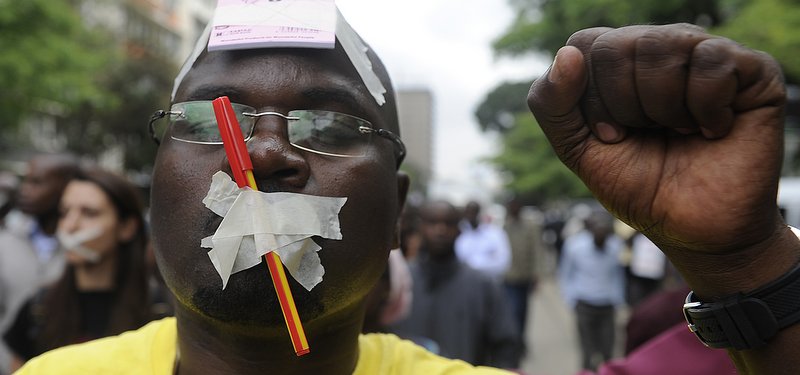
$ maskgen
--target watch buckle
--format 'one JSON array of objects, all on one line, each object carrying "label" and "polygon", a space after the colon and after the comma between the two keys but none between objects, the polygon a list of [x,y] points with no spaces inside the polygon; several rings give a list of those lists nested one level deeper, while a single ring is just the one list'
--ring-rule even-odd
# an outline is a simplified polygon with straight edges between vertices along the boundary
[{"label": "watch buckle", "polygon": [[710,347],[699,333],[698,329],[695,325],[693,320],[688,313],[688,309],[701,307],[702,302],[687,302],[683,304],[683,309],[682,309],[685,320],[687,322],[687,326],[690,332],[692,332],[703,345],[707,347]]},{"label": "watch buckle", "polygon": [[[752,349],[764,346],[767,340],[775,335],[778,329],[777,321],[768,306],[762,301],[756,298],[733,295],[717,302],[705,303],[698,301],[694,301],[694,294],[690,292],[683,307],[683,312],[689,329],[705,346],[713,348],[724,348],[731,347],[739,350],[746,349]],[[697,323],[698,314],[702,321]]]}]

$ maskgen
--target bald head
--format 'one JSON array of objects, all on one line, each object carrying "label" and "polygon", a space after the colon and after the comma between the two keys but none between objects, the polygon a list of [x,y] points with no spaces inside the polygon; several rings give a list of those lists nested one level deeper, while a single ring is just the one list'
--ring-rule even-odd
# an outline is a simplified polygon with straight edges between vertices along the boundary
[{"label": "bald head", "polygon": [[[386,129],[398,135],[400,130],[398,124],[396,102],[392,84],[386,69],[383,63],[374,51],[349,24],[337,10],[337,18],[335,49],[342,52],[347,56],[349,64],[361,78],[357,85],[367,89],[375,98],[377,105],[383,107],[381,111],[385,121]],[[207,47],[213,24],[209,23],[203,33],[198,40],[192,53],[184,64],[175,80],[172,96],[174,102],[187,74],[196,67],[197,61],[210,55],[220,53],[220,51],[209,52]],[[236,49],[235,51],[277,50],[278,48],[259,47],[250,49]],[[297,50],[309,50],[309,48],[299,48],[291,48]]]}]

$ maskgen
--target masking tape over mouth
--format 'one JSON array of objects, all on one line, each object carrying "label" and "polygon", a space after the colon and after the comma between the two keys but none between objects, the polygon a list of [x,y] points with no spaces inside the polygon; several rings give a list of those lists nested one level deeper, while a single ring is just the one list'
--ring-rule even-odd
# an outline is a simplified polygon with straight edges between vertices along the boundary
[{"label": "masking tape over mouth", "polygon": [[87,247],[83,245],[86,242],[97,238],[103,233],[103,229],[98,227],[93,228],[87,228],[71,234],[63,232],[57,232],[57,238],[60,244],[65,250],[76,254],[85,259],[91,263],[98,263],[101,257],[100,253],[93,249]]},{"label": "masking tape over mouth", "polygon": [[291,275],[306,289],[310,290],[323,280],[324,270],[317,252],[322,248],[312,240],[313,236],[337,240],[342,238],[338,215],[347,198],[323,197],[292,193],[266,193],[238,187],[226,173],[220,171],[213,176],[209,192],[203,200],[204,205],[223,219],[213,236],[202,239],[201,246],[210,249],[208,256],[222,280],[223,290],[232,274],[260,264],[262,256],[271,251],[276,252]]}]

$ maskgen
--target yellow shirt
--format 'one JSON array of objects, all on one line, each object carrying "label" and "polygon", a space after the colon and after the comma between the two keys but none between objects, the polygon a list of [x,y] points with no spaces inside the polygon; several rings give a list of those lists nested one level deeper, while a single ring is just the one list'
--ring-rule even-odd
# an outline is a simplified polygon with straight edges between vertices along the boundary
[{"label": "yellow shirt", "polygon": [[[127,332],[117,336],[96,340],[87,343],[69,346],[51,351],[29,361],[15,375],[57,374],[62,375],[77,375],[92,374],[171,375],[173,371],[177,333],[175,318],[166,318],[148,324],[139,330]],[[388,334],[367,334],[359,337],[360,355],[353,375],[400,375],[437,374],[502,375],[510,372],[484,367],[474,367],[462,361],[448,359],[437,356],[410,342]]]}]

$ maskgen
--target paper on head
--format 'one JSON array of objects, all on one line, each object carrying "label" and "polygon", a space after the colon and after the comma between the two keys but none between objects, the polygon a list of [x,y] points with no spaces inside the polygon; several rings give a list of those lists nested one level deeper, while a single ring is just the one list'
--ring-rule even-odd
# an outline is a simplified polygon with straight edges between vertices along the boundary
[{"label": "paper on head", "polygon": [[213,27],[208,44],[208,51],[259,48],[264,47],[334,48],[335,43],[336,15],[336,7],[333,0],[296,0],[278,1],[256,0],[247,1],[235,0],[219,0],[212,22]]},{"label": "paper on head", "polygon": [[[372,69],[372,64],[367,55],[368,47],[347,22],[332,0],[287,0],[278,2],[262,0],[255,0],[243,5],[241,1],[225,0],[220,2],[215,14],[215,18],[208,24],[198,40],[191,54],[184,63],[174,81],[171,98],[173,102],[179,86],[201,53],[206,48],[210,51],[229,49],[224,44],[214,40],[216,35],[212,33],[212,25],[217,22],[227,25],[251,25],[249,30],[253,30],[254,21],[262,21],[267,29],[274,28],[276,22],[266,15],[275,14],[275,7],[284,7],[288,9],[299,9],[309,4],[314,4],[315,12],[300,13],[299,19],[295,20],[288,26],[290,31],[300,31],[305,33],[309,29],[318,28],[326,33],[331,26],[329,20],[334,19],[335,34],[361,79],[378,105],[382,106],[385,102],[386,89],[380,79]],[[228,43],[236,49],[278,47],[307,48],[320,48],[328,45],[317,43],[298,43],[303,39],[299,39],[287,44],[286,40],[268,34],[259,38],[252,36]],[[306,28],[290,25],[314,25],[318,26]],[[234,3],[241,3],[236,7],[226,7]],[[334,44],[332,39],[329,48],[333,48]],[[280,18],[286,18],[284,12]],[[241,12],[239,8],[248,10]]]},{"label": "paper on head", "polygon": [[342,238],[338,215],[347,198],[322,197],[291,193],[266,193],[238,187],[226,173],[220,171],[213,176],[211,186],[203,204],[223,219],[215,234],[202,240],[200,246],[211,249],[208,254],[212,263],[222,279],[224,290],[231,274],[259,265],[262,256],[271,251],[276,252],[291,275],[309,291],[321,281],[324,271],[317,253],[321,248],[310,238],[314,236],[337,240]]},{"label": "paper on head", "polygon": [[65,251],[73,252],[91,263],[97,263],[100,259],[101,255],[95,250],[87,247],[83,245],[85,242],[90,241],[98,237],[103,233],[103,229],[98,227],[93,227],[80,230],[74,233],[68,233],[59,231],[56,235],[59,243]]}]

